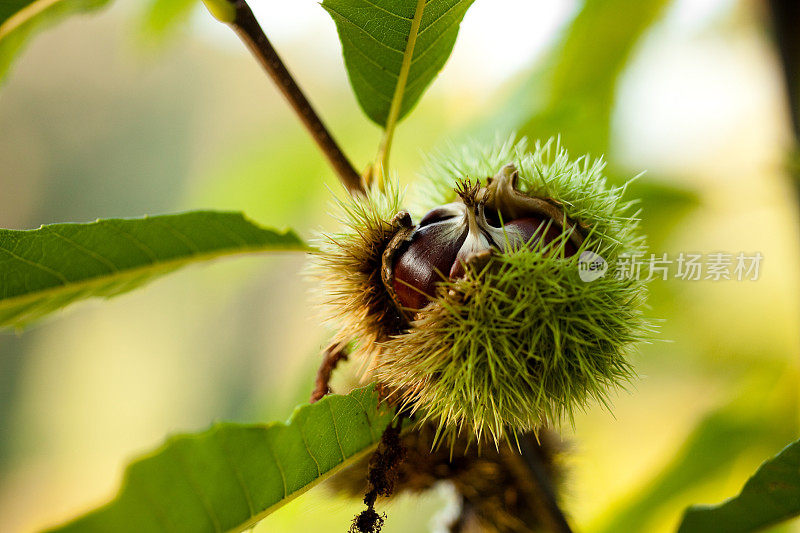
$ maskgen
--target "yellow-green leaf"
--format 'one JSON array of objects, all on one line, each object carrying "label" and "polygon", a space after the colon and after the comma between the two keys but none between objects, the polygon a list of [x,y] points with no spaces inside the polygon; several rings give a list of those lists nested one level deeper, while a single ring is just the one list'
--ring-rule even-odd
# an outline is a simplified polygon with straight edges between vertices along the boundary
[{"label": "yellow-green leaf", "polygon": [[288,422],[263,425],[218,424],[203,433],[172,438],[160,448],[129,466],[117,496],[108,504],[52,531],[60,533],[145,532],[193,533],[243,531],[340,469],[373,450],[393,416],[390,409],[378,405],[377,394],[369,387],[343,396],[331,395],[314,404],[299,407]]},{"label": "yellow-green leaf", "polygon": [[739,495],[717,505],[696,505],[688,508],[678,531],[680,533],[707,533],[717,531],[723,531],[727,533],[747,533],[761,530],[767,527],[800,515],[800,440],[783,449],[778,455],[763,463],[752,477],[747,481]]}]

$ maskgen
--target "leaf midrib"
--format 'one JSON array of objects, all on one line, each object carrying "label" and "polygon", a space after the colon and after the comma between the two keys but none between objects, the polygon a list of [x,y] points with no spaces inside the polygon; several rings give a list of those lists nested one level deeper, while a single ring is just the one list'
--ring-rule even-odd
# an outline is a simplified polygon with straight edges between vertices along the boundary
[{"label": "leaf midrib", "polygon": [[[343,469],[355,463],[362,458],[375,451],[381,441],[379,437],[376,442],[356,453],[346,458],[340,463],[324,473],[320,475],[311,482],[296,491],[284,496],[281,500],[254,516],[245,523],[237,527],[227,531],[226,533],[239,533],[249,530],[263,520],[278,508],[286,505],[309,490],[328,479]],[[376,438],[373,421],[367,416],[367,422],[372,439]],[[409,424],[402,428],[401,435],[404,435],[412,429],[413,425]],[[367,411],[356,397],[353,398],[366,413]],[[341,450],[343,457],[345,452]],[[338,440],[338,429],[336,433]]]},{"label": "leaf midrib", "polygon": [[[343,469],[353,464],[376,449],[379,443],[377,442],[351,456],[321,475],[308,484],[297,490],[287,495],[282,499],[259,513],[243,524],[227,531],[226,533],[240,533],[251,529],[279,508],[288,504],[295,499],[329,478]],[[370,428],[372,432],[372,426],[370,423]]]},{"label": "leaf midrib", "polygon": [[417,4],[414,17],[412,21],[400,69],[386,122],[384,137],[380,147],[377,160],[380,167],[380,172],[378,176],[380,187],[383,188],[383,175],[389,168],[389,158],[393,137],[406,95],[406,86],[411,68],[416,42],[420,29],[422,19],[426,6],[426,0],[417,0]]},{"label": "leaf midrib", "polygon": [[[391,47],[377,38],[364,28],[354,23],[341,12],[330,6],[325,6],[328,11],[337,15],[342,23],[360,32],[378,45],[391,52],[404,56],[404,62],[408,47],[404,50]],[[420,51],[415,49],[416,52],[420,52],[416,57],[412,57],[410,65],[412,66],[421,58],[427,54],[452,27],[456,25],[459,21],[456,19],[440,30],[440,34],[424,49]],[[416,40],[437,24],[444,18],[451,14],[454,9],[461,5],[461,0],[458,0],[435,19],[422,28],[420,16],[420,25],[416,35]],[[357,47],[353,46],[353,50],[361,52],[361,55],[367,59],[377,67],[382,68],[380,65],[366,55]],[[412,30],[414,19],[408,19],[395,14],[392,14],[403,20],[412,22]],[[396,78],[400,76],[392,72],[386,72]],[[386,10],[381,8],[382,12]]]}]

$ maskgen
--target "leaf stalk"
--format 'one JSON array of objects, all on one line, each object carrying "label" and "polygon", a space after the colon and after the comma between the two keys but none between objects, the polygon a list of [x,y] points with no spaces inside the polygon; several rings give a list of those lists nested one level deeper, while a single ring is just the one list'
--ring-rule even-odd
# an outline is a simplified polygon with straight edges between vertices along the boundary
[{"label": "leaf stalk", "polygon": [[[283,94],[335,171],[345,188],[353,195],[365,193],[364,181],[326,127],[271,44],[255,17],[246,0],[225,0],[235,8],[235,16],[232,21],[228,16],[220,19],[229,25],[246,45]],[[220,3],[216,0],[211,3]]]}]

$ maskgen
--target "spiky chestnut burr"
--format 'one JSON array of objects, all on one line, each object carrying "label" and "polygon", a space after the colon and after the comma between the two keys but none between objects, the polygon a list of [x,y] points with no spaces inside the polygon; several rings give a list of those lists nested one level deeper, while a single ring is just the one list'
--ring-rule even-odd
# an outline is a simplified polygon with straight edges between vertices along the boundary
[{"label": "spiky chestnut burr", "polygon": [[428,211],[415,228],[408,213],[399,213],[400,200],[396,188],[342,204],[347,231],[329,237],[316,262],[327,318],[341,327],[335,340],[354,343],[357,356],[368,362],[364,377],[384,384],[408,408],[452,438],[463,429],[479,440],[488,435],[496,442],[506,436],[557,423],[594,400],[606,405],[609,392],[634,376],[626,356],[634,342],[649,337],[649,327],[642,314],[645,296],[645,281],[609,274],[588,284],[579,278],[578,257],[584,251],[593,251],[613,266],[620,255],[644,252],[633,203],[623,199],[624,187],[606,186],[602,163],[582,158],[571,162],[565,151],[550,143],[528,150],[526,142],[507,141],[488,146],[473,145],[430,161],[416,213]]}]

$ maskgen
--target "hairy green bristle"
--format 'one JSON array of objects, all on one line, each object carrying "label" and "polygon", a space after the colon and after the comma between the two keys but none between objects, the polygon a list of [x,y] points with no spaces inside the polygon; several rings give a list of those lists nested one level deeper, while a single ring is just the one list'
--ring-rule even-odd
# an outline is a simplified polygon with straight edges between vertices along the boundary
[{"label": "hairy green bristle", "polygon": [[605,404],[609,389],[631,378],[632,370],[624,355],[628,344],[643,338],[647,331],[640,310],[643,297],[636,281],[604,278],[586,284],[578,278],[577,262],[573,259],[531,258],[531,250],[523,249],[497,256],[492,266],[463,280],[443,284],[439,299],[420,313],[408,331],[381,344],[382,352],[376,378],[401,392],[405,401],[420,413],[423,419],[434,418],[445,431],[469,427],[479,437],[486,431],[497,441],[507,431],[527,431],[571,417],[574,409],[595,400]]},{"label": "hairy green bristle", "polygon": [[552,139],[544,143],[536,142],[531,151],[527,139],[516,140],[512,137],[486,145],[474,143],[458,147],[453,146],[429,158],[421,174],[412,213],[421,214],[434,207],[454,201],[458,197],[454,187],[464,180],[479,180],[483,184],[506,164],[513,163],[519,171],[521,191],[533,196],[553,199],[560,203],[567,215],[590,230],[595,246],[587,247],[608,260],[621,252],[641,251],[644,239],[639,234],[639,212],[634,209],[637,201],[623,199],[626,187],[609,187],[603,174],[605,164],[601,158],[593,159],[586,156],[571,160],[567,151]]}]

